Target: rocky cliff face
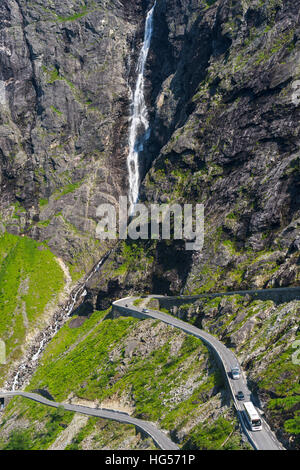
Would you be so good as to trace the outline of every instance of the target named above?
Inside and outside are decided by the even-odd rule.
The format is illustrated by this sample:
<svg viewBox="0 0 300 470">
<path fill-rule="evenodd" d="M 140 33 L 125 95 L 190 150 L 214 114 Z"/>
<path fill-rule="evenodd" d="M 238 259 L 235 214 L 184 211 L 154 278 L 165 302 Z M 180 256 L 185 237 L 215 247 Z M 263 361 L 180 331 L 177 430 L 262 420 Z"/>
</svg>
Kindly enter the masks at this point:
<svg viewBox="0 0 300 470">
<path fill-rule="evenodd" d="M 298 422 L 299 404 L 299 382 L 300 364 L 296 359 L 297 353 L 296 346 L 300 336 L 299 325 L 300 302 L 296 300 L 292 301 L 282 300 L 260 300 L 248 294 L 244 296 L 239 295 L 221 296 L 213 298 L 203 297 L 191 304 L 171 307 L 172 313 L 186 321 L 190 321 L 202 328 L 216 335 L 229 347 L 234 348 L 239 360 L 247 374 L 249 384 L 253 393 L 253 398 L 258 406 L 265 412 L 268 422 L 286 448 L 299 448 L 300 443 Z"/>
<path fill-rule="evenodd" d="M 96 210 L 99 204 L 105 202 L 115 202 L 119 195 L 127 192 L 126 150 L 130 96 L 130 85 L 136 51 L 141 38 L 144 15 L 142 2 L 100 0 L 96 1 L 40 1 L 29 3 L 22 0 L 6 0 L 1 2 L 0 89 L 1 207 L 2 223 L 7 230 L 16 234 L 25 233 L 32 237 L 48 242 L 49 247 L 68 261 L 88 269 L 93 261 L 98 259 L 103 249 L 95 240 Z"/>
<path fill-rule="evenodd" d="M 226 1 L 204 2 L 167 0 L 159 2 L 156 13 L 157 25 L 149 71 L 153 85 L 151 98 L 153 107 L 152 118 L 153 133 L 150 149 L 156 157 L 145 179 L 142 190 L 143 198 L 148 201 L 196 202 L 205 204 L 206 237 L 203 254 L 194 256 L 187 282 L 180 269 L 176 272 L 187 292 L 194 292 L 239 287 L 272 287 L 299 284 L 299 86 L 300 62 L 299 39 L 299 1 Z M 177 287 L 170 278 L 169 289 L 175 291 Z"/>
<path fill-rule="evenodd" d="M 152 244 L 143 248 L 156 262 L 139 277 L 141 285 L 160 292 L 195 292 L 222 288 L 286 286 L 298 283 L 299 220 L 299 40 L 299 2 L 271 0 L 265 2 L 249 1 L 160 0 L 156 5 L 153 41 L 146 72 L 147 98 L 150 111 L 152 133 L 141 160 L 144 180 L 141 190 L 142 200 L 196 202 L 205 204 L 206 234 L 204 251 L 191 257 L 180 244 Z M 1 30 L 1 104 L 1 197 L 2 223 L 10 233 L 24 233 L 47 242 L 51 249 L 74 265 L 87 270 L 107 247 L 95 240 L 96 210 L 101 202 L 117 202 L 119 194 L 127 194 L 127 174 L 126 159 L 130 105 L 130 86 L 135 80 L 134 65 L 142 37 L 145 12 L 152 2 L 90 1 L 84 2 L 37 2 L 30 4 L 21 0 L 2 1 Z M 127 290 L 135 285 L 135 280 L 128 282 Z"/>
<path fill-rule="evenodd" d="M 108 270 L 92 281 L 91 288 L 94 298 L 98 298 L 98 308 L 106 307 L 100 300 L 125 292 L 143 291 L 177 294 L 181 291 L 187 293 L 299 285 L 299 53 L 299 2 L 268 1 L 263 3 L 256 1 L 227 1 L 205 2 L 160 0 L 156 6 L 152 47 L 147 68 L 147 97 L 150 110 L 152 133 L 141 159 L 145 176 L 141 188 L 141 199 L 145 202 L 203 203 L 205 207 L 205 240 L 203 252 L 192 255 L 185 250 L 182 242 L 141 242 L 138 249 L 129 241 L 125 247 L 119 247 Z"/>
<path fill-rule="evenodd" d="M 147 76 L 152 86 L 148 91 L 148 100 L 151 111 L 152 134 L 143 158 L 145 176 L 141 190 L 141 199 L 149 203 L 157 202 L 203 203 L 205 207 L 205 242 L 203 251 L 190 256 L 181 243 L 145 242 L 137 246 L 131 242 L 119 249 L 110 266 L 89 286 L 98 306 L 106 307 L 109 296 L 120 296 L 124 292 L 190 293 L 289 286 L 299 286 L 299 110 L 300 62 L 299 39 L 299 1 L 226 1 L 206 2 L 162 0 L 157 4 L 152 52 L 149 60 Z M 196 312 L 182 315 L 216 334 L 236 350 L 272 427 L 286 447 L 299 448 L 298 387 L 299 365 L 292 363 L 293 343 L 299 336 L 299 300 L 279 307 L 271 303 L 242 302 L 239 306 L 224 299 L 213 304 L 203 301 Z M 106 284 L 107 273 L 111 280 Z"/>
</svg>

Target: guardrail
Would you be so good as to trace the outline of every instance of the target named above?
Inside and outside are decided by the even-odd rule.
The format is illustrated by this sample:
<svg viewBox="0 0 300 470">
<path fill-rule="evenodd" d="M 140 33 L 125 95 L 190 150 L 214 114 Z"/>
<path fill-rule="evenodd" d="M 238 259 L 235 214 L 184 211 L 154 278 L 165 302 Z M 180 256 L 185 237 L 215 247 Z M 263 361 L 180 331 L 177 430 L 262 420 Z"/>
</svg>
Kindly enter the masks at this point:
<svg viewBox="0 0 300 470">
<path fill-rule="evenodd" d="M 237 295 L 244 296 L 248 295 L 254 299 L 252 300 L 271 300 L 277 303 L 283 303 L 295 300 L 300 300 L 300 287 L 287 287 L 285 288 L 255 289 L 249 290 L 243 290 L 226 292 L 216 293 L 206 293 L 197 295 L 183 296 L 174 296 L 152 295 L 150 297 L 157 299 L 162 307 L 175 306 L 179 306 L 188 303 L 192 303 L 205 298 L 213 298 L 225 296 L 232 296 Z"/>
</svg>

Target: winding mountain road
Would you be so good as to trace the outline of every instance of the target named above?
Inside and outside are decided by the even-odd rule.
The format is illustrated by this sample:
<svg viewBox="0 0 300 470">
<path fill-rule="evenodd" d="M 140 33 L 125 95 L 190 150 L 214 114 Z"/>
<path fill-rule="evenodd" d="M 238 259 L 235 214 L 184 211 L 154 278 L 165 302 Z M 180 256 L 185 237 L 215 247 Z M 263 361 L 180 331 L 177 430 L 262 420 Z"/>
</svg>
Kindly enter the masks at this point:
<svg viewBox="0 0 300 470">
<path fill-rule="evenodd" d="M 263 428 L 261 431 L 253 432 L 248 429 L 243 414 L 243 404 L 236 399 L 236 395 L 239 390 L 242 390 L 245 396 L 245 401 L 252 401 L 252 395 L 247 385 L 246 375 L 242 372 L 240 380 L 232 380 L 230 373 L 233 367 L 238 366 L 242 370 L 234 353 L 216 338 L 210 334 L 200 329 L 177 318 L 159 311 L 147 309 L 147 312 L 144 312 L 142 307 L 134 306 L 133 302 L 138 298 L 127 298 L 119 300 L 113 303 L 114 309 L 124 315 L 135 316 L 139 318 L 151 318 L 156 319 L 181 330 L 202 340 L 208 347 L 212 349 L 222 364 L 237 412 L 243 430 L 252 446 L 257 450 L 283 450 L 282 446 L 273 433 L 263 418 Z M 149 299 L 154 297 L 152 295 Z"/>
<path fill-rule="evenodd" d="M 245 397 L 245 401 L 252 401 L 253 397 L 248 387 L 246 375 L 242 370 L 235 354 L 215 337 L 208 333 L 192 325 L 172 316 L 156 310 L 149 309 L 145 312 L 143 307 L 134 305 L 134 301 L 139 297 L 128 297 L 114 302 L 113 307 L 120 315 L 136 317 L 140 319 L 145 319 L 150 318 L 159 320 L 169 325 L 179 329 L 202 340 L 215 354 L 224 370 L 240 423 L 244 432 L 253 448 L 257 450 L 285 450 L 261 415 L 263 426 L 262 431 L 253 432 L 248 429 L 243 413 L 243 404 L 236 399 L 237 391 L 242 390 Z M 179 448 L 164 432 L 160 430 L 152 423 L 132 417 L 128 414 L 116 411 L 55 402 L 48 399 L 38 394 L 20 391 L 0 392 L 0 398 L 20 396 L 54 408 L 61 406 L 66 410 L 83 414 L 116 421 L 122 423 L 132 424 L 150 436 L 158 446 L 163 450 L 178 450 Z M 241 378 L 237 380 L 233 380 L 231 376 L 231 369 L 237 365 L 242 372 Z M 157 296 L 149 296 L 148 299 L 152 298 Z"/>
<path fill-rule="evenodd" d="M 122 423 L 130 424 L 149 435 L 162 450 L 179 450 L 178 446 L 173 442 L 170 439 L 164 432 L 160 430 L 151 423 L 146 421 L 131 417 L 131 416 L 125 413 L 109 410 L 98 408 L 93 408 L 77 405 L 59 403 L 49 400 L 38 394 L 19 391 L 13 392 L 0 392 L 0 398 L 20 396 L 51 407 L 57 408 L 61 406 L 66 410 L 87 415 L 116 421 Z"/>
</svg>

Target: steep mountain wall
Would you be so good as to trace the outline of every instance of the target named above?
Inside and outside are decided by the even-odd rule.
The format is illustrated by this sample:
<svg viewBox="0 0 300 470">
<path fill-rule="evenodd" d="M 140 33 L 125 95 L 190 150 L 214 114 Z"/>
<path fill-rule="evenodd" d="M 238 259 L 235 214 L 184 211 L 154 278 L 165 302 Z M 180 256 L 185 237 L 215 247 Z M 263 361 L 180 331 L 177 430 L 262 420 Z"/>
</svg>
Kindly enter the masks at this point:
<svg viewBox="0 0 300 470">
<path fill-rule="evenodd" d="M 152 133 L 141 159 L 142 173 L 145 177 L 141 190 L 142 200 L 153 201 L 203 202 L 205 206 L 206 233 L 204 251 L 191 257 L 180 244 L 153 243 L 143 248 L 151 262 L 151 267 L 139 276 L 141 285 L 157 292 L 177 293 L 183 288 L 190 293 L 224 289 L 297 285 L 299 281 L 298 262 L 299 240 L 299 57 L 299 2 L 271 0 L 265 2 L 240 0 L 160 0 L 156 4 L 153 39 L 146 72 L 146 96 L 150 112 Z M 130 93 L 135 77 L 135 63 L 142 39 L 145 13 L 154 2 L 86 1 L 28 3 L 21 0 L 6 0 L 2 3 L 0 66 L 1 114 L 1 227 L 13 233 L 23 233 L 46 242 L 54 252 L 73 264 L 79 273 L 90 268 L 107 247 L 95 239 L 96 209 L 101 202 L 117 202 L 119 194 L 127 194 L 127 163 Z M 135 274 L 126 289 L 136 284 Z"/>
<path fill-rule="evenodd" d="M 120 194 L 127 193 L 127 175 L 126 156 L 131 83 L 134 78 L 134 59 L 142 38 L 145 11 L 141 1 L 73 0 L 64 2 L 43 0 L 32 2 L 21 0 L 3 0 L 0 7 L 0 116 L 1 214 L 2 224 L 10 232 L 17 234 L 23 233 L 40 240 L 46 240 L 50 248 L 57 254 L 87 270 L 100 256 L 103 249 L 95 239 L 96 209 L 100 203 L 117 201 Z"/>
<path fill-rule="evenodd" d="M 300 2 L 220 0 L 214 2 L 162 0 L 156 4 L 153 39 L 147 67 L 147 101 L 150 109 L 152 133 L 141 159 L 144 171 L 144 179 L 141 186 L 141 201 L 149 202 L 203 203 L 205 207 L 205 240 L 202 252 L 186 252 L 182 242 L 139 242 L 138 248 L 132 241 L 118 248 L 109 269 L 95 278 L 91 286 L 95 296 L 101 284 L 100 299 L 126 292 L 143 291 L 173 294 L 184 293 L 197 294 L 202 292 L 291 286 L 299 285 L 299 88 L 300 84 L 299 17 Z M 98 302 L 98 308 L 107 307 Z"/>
<path fill-rule="evenodd" d="M 154 39 L 152 59 L 149 65 L 149 73 L 152 77 L 153 89 L 151 97 L 153 105 L 152 120 L 153 133 L 150 147 L 156 157 L 145 179 L 142 190 L 143 198 L 147 201 L 204 203 L 206 228 L 204 249 L 201 255 L 195 254 L 184 290 L 190 293 L 228 288 L 273 287 L 299 285 L 299 99 L 300 81 L 299 20 L 299 1 L 228 1 L 203 2 L 162 0 L 157 7 L 157 27 Z M 176 291 L 176 282 L 170 278 L 169 289 Z"/>
</svg>

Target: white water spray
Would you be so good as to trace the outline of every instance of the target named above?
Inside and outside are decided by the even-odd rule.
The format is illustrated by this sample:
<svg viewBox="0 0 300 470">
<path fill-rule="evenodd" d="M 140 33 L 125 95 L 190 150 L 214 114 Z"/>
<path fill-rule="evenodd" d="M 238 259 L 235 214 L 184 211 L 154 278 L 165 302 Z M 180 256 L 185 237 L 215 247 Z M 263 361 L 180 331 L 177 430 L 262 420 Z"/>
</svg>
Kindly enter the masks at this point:
<svg viewBox="0 0 300 470">
<path fill-rule="evenodd" d="M 137 80 L 132 102 L 132 112 L 129 136 L 129 152 L 127 160 L 129 179 L 129 192 L 130 214 L 132 214 L 135 205 L 138 200 L 140 179 L 139 166 L 139 154 L 143 149 L 145 142 L 150 138 L 150 131 L 147 107 L 145 102 L 144 89 L 144 77 L 145 67 L 150 47 L 153 30 L 153 18 L 156 2 L 148 13 L 146 21 L 143 46 L 139 56 L 137 67 Z"/>
</svg>

